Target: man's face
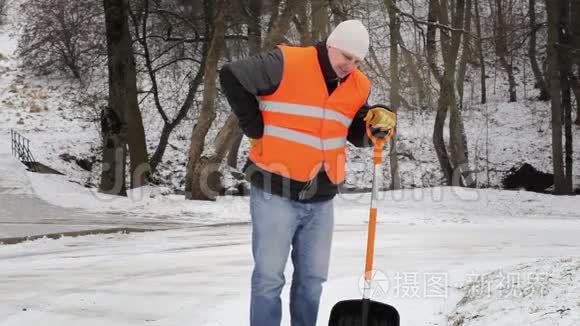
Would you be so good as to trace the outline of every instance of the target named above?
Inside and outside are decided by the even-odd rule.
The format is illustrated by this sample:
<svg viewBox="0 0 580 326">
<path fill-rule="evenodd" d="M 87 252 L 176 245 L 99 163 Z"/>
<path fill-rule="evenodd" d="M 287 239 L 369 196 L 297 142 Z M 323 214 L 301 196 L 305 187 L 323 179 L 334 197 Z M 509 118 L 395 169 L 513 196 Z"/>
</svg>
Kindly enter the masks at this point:
<svg viewBox="0 0 580 326">
<path fill-rule="evenodd" d="M 337 76 L 342 79 L 352 72 L 360 63 L 362 60 L 349 53 L 334 47 L 328 46 L 328 54 L 331 65 Z"/>
</svg>

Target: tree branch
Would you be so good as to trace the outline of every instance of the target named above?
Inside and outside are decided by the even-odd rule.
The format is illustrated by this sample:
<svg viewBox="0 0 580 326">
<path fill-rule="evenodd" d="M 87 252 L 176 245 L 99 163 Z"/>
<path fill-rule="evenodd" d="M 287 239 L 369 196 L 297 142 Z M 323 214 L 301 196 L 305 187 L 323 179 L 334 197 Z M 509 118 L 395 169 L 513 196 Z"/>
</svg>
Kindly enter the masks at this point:
<svg viewBox="0 0 580 326">
<path fill-rule="evenodd" d="M 421 19 L 411 14 L 402 11 L 398 7 L 394 6 L 396 12 L 400 14 L 401 16 L 406 17 L 412 20 L 416 25 L 420 25 L 431 26 L 438 28 L 443 32 L 460 32 L 470 36 L 474 39 L 478 40 L 478 37 L 470 32 L 466 31 L 462 28 L 456 28 L 436 22 L 432 22 Z"/>
</svg>

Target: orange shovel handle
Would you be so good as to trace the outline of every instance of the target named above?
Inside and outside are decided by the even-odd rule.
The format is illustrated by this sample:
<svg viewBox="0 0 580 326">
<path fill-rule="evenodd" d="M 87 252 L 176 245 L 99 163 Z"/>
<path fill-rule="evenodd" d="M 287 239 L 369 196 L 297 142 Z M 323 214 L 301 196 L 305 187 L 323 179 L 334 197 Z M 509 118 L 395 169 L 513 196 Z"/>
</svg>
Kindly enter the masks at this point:
<svg viewBox="0 0 580 326">
<path fill-rule="evenodd" d="M 372 278 L 373 260 L 374 256 L 375 236 L 376 230 L 376 226 L 377 208 L 371 208 L 370 211 L 368 231 L 367 248 L 366 252 L 365 275 L 365 280 L 371 280 Z"/>
</svg>

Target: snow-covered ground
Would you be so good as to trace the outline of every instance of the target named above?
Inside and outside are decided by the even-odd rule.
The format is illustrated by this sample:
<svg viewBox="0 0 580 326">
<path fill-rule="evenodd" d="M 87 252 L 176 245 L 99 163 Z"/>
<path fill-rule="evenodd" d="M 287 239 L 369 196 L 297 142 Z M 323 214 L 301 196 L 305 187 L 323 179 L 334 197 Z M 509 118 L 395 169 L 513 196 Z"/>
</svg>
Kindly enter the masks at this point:
<svg viewBox="0 0 580 326">
<path fill-rule="evenodd" d="M 46 325 L 228 325 L 246 325 L 248 320 L 249 278 L 252 266 L 250 238 L 248 199 L 244 197 L 221 197 L 217 203 L 199 203 L 149 190 L 146 195 L 113 200 L 94 193 L 79 185 L 67 182 L 64 176 L 40 176 L 25 171 L 23 165 L 3 155 L 0 166 L 12 173 L 2 173 L 0 203 L 4 196 L 21 196 L 43 202 L 40 198 L 48 199 L 54 210 L 43 222 L 53 218 L 66 220 L 68 210 L 80 212 L 88 219 L 99 214 L 99 207 L 130 224 L 134 218 L 157 218 L 175 223 L 170 230 L 144 233 L 93 235 L 55 240 L 45 239 L 0 246 L 0 325 L 6 326 L 42 323 Z M 436 187 L 380 193 L 375 266 L 376 276 L 374 299 L 392 304 L 400 311 L 403 325 L 577 325 L 580 320 L 579 306 L 580 250 L 580 204 L 575 197 L 545 195 L 527 192 Z M 331 306 L 340 300 L 360 297 L 360 278 L 363 269 L 369 194 L 347 194 L 336 198 L 336 223 L 330 276 L 323 294 L 318 325 L 326 325 Z M 283 292 L 285 311 L 283 325 L 289 325 L 287 306 L 288 287 Z M 288 263 L 287 280 L 291 279 L 292 266 Z"/>
<path fill-rule="evenodd" d="M 454 188 L 434 188 L 381 193 L 375 265 L 377 272 L 375 299 L 393 304 L 401 313 L 402 325 L 447 325 L 447 315 L 451 317 L 450 325 L 577 325 L 580 320 L 579 306 L 580 250 L 580 205 L 575 198 L 493 190 L 465 190 Z M 94 235 L 56 240 L 44 239 L 0 247 L 0 326 L 37 324 L 52 325 L 246 325 L 248 318 L 248 296 L 251 267 L 250 228 L 247 224 L 193 227 L 145 233 Z M 369 194 L 340 196 L 336 201 L 336 224 L 330 277 L 323 294 L 319 325 L 326 325 L 331 306 L 341 299 L 360 298 L 359 283 L 363 268 Z M 247 198 L 236 198 L 218 203 L 223 212 L 237 211 L 240 220 L 248 220 Z M 190 218 L 194 220 L 204 213 L 192 209 Z M 286 287 L 283 294 L 286 309 L 288 292 Z M 287 279 L 291 280 L 291 264 L 288 264 Z M 222 222 L 228 222 L 228 214 L 224 212 Z M 287 309 L 284 324 L 289 325 Z"/>
</svg>

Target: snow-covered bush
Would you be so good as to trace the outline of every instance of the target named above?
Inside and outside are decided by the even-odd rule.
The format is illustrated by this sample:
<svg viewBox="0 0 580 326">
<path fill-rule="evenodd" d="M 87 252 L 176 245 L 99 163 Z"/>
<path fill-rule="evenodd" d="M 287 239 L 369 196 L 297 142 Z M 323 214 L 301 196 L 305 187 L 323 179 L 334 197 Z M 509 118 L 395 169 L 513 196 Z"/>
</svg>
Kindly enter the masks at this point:
<svg viewBox="0 0 580 326">
<path fill-rule="evenodd" d="M 51 73 L 56 71 L 70 74 L 80 80 L 95 66 L 102 65 L 106 56 L 106 41 L 104 35 L 104 17 L 101 2 L 90 0 L 26 0 L 21 5 L 21 11 L 25 17 L 22 35 L 18 48 L 25 67 L 41 74 Z"/>
</svg>

